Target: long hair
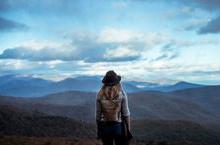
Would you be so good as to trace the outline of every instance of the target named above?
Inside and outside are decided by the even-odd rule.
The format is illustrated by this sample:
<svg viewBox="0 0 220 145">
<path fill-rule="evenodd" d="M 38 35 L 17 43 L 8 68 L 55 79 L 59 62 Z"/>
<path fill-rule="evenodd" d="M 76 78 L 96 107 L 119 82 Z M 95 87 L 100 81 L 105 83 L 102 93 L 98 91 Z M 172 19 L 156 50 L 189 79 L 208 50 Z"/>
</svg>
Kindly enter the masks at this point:
<svg viewBox="0 0 220 145">
<path fill-rule="evenodd" d="M 121 90 L 121 84 L 119 83 L 113 86 L 109 86 L 103 85 L 98 93 L 99 96 L 102 97 L 106 96 L 106 98 L 110 100 L 115 99 L 119 97 L 119 93 Z"/>
</svg>

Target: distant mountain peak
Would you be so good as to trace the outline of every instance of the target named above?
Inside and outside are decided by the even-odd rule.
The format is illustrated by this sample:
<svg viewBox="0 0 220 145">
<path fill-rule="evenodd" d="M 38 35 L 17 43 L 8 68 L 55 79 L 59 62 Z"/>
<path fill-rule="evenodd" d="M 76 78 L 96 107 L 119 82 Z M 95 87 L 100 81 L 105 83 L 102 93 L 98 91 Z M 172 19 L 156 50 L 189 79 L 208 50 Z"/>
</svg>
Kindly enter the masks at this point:
<svg viewBox="0 0 220 145">
<path fill-rule="evenodd" d="M 180 81 L 175 84 L 173 85 L 193 85 L 202 86 L 202 85 L 194 83 L 192 83 L 184 81 Z"/>
<path fill-rule="evenodd" d="M 193 84 L 185 81 L 180 81 L 178 82 L 177 82 L 173 85 L 177 85 L 188 84 Z"/>
</svg>

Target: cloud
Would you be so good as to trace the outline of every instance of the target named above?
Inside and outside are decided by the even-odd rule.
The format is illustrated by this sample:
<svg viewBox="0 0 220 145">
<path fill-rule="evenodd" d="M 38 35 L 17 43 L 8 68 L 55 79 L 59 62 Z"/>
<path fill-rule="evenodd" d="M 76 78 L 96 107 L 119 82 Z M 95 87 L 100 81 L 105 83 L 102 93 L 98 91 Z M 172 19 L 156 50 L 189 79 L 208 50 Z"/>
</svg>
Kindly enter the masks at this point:
<svg viewBox="0 0 220 145">
<path fill-rule="evenodd" d="M 131 57 L 136 57 L 140 56 L 140 51 L 136 50 L 130 49 L 129 48 L 125 46 L 126 47 L 119 46 L 118 48 L 114 49 L 109 49 L 108 47 L 106 54 L 103 56 L 106 58 L 119 58 L 124 56 Z"/>
<path fill-rule="evenodd" d="M 78 35 L 74 34 L 72 38 L 73 39 L 73 43 L 71 43 L 77 47 L 75 48 L 85 48 L 80 50 L 86 50 L 90 52 L 95 52 L 96 55 L 99 54 L 101 55 L 102 61 L 130 61 L 142 59 L 145 59 L 145 52 L 150 51 L 155 51 L 152 49 L 159 49 L 154 47 L 158 46 L 170 39 L 168 35 L 161 33 L 148 33 L 148 34 L 141 32 L 123 29 L 119 29 L 112 27 L 106 27 L 106 28 L 96 35 L 96 34 L 81 33 Z M 90 58 L 90 62 L 95 62 L 91 60 Z M 85 44 L 89 44 L 86 47 Z"/>
<path fill-rule="evenodd" d="M 13 74 L 20 75 L 30 75 L 33 77 L 41 77 L 45 79 L 50 79 L 55 81 L 64 79 L 68 77 L 78 76 L 83 74 L 87 74 L 90 69 L 90 65 L 86 64 L 82 61 L 61 61 L 57 60 L 49 61 L 32 61 L 24 60 L 12 59 L 8 59 L 6 60 L 0 60 L 0 69 L 1 75 Z"/>
<path fill-rule="evenodd" d="M 218 0 L 187 0 L 183 1 L 180 1 L 186 4 L 191 4 L 193 6 L 198 7 L 211 11 L 215 10 L 219 10 L 220 6 L 220 1 Z"/>
<path fill-rule="evenodd" d="M 153 61 L 166 60 L 170 60 L 174 59 L 178 57 L 178 53 L 165 53 L 155 58 Z"/>
<path fill-rule="evenodd" d="M 26 25 L 20 23 L 10 20 L 6 19 L 2 17 L 0 17 L 0 32 L 6 32 L 16 30 L 24 30 L 28 28 Z"/>
<path fill-rule="evenodd" d="M 132 61 L 142 59 L 144 59 L 155 56 L 147 54 L 148 52 L 162 49 L 160 45 L 167 42 L 170 38 L 166 35 L 162 34 L 151 33 L 147 34 L 140 32 L 130 30 L 111 28 L 107 28 L 97 33 L 86 31 L 79 31 L 69 34 L 64 38 L 70 41 L 70 43 L 65 45 L 59 45 L 55 46 L 55 44 L 48 46 L 32 43 L 28 46 L 29 45 L 21 45 L 17 47 L 5 49 L 0 55 L 0 59 L 24 59 L 34 61 L 41 61 L 60 60 L 64 61 L 81 60 L 88 62 L 99 62 L 103 61 L 107 62 L 128 61 Z M 167 48 L 167 52 L 161 51 L 159 55 L 163 54 L 167 54 L 167 59 L 174 59 L 175 57 Z M 36 48 L 37 46 L 42 48 Z"/>
<path fill-rule="evenodd" d="M 82 72 L 90 66 L 82 61 L 62 61 L 58 60 L 46 61 L 32 61 L 16 59 L 8 59 L 6 60 L 0 60 L 0 70 L 1 72 L 10 73 L 17 73 L 30 74 L 28 73 L 38 74 L 40 73 L 49 75 L 52 74 L 56 74 L 60 73 L 62 74 L 66 74 L 69 72 L 74 73 L 72 72 L 77 73 L 78 71 Z"/>
<path fill-rule="evenodd" d="M 189 19 L 189 20 L 185 22 L 187 23 L 182 26 L 180 27 L 182 28 L 178 28 L 178 30 L 183 31 L 194 31 L 195 30 L 196 31 L 201 28 L 205 24 L 210 21 L 209 19 L 205 18 L 204 19 L 200 18 L 192 18 L 194 19 Z"/>
<path fill-rule="evenodd" d="M 101 7 L 96 7 L 97 3 L 95 2 L 78 1 L 68 0 L 19 0 L 1 0 L 0 7 L 0 14 L 13 13 L 21 12 L 26 14 L 27 15 L 43 15 L 59 17 L 65 16 L 71 16 L 71 19 L 81 19 L 85 20 L 86 19 L 90 19 L 90 16 L 97 15 L 96 12 L 97 12 L 97 8 L 103 8 Z M 91 12 L 87 10 L 88 7 L 91 8 Z"/>
<path fill-rule="evenodd" d="M 62 49 L 56 48 L 46 48 L 37 50 L 37 49 L 26 48 L 20 47 L 16 47 L 18 48 L 11 48 L 4 50 L 2 54 L 0 55 L 0 59 L 25 59 L 35 61 L 41 61 L 58 60 L 56 59 L 68 61 L 69 60 L 73 60 L 74 58 L 74 56 L 70 54 L 72 54 L 72 50 L 68 51 L 68 50 L 63 51 Z"/>
<path fill-rule="evenodd" d="M 140 53 L 146 46 L 145 38 L 142 33 L 129 30 L 112 28 L 106 28 L 97 33 L 85 31 L 81 31 L 75 32 L 69 36 L 68 36 L 70 40 L 71 38 L 72 44 L 71 42 L 72 46 L 76 49 L 76 53 L 84 60 L 88 62 L 109 61 L 130 61 L 138 59 L 140 57 L 141 53 Z"/>
<path fill-rule="evenodd" d="M 218 17 L 208 22 L 205 26 L 201 27 L 198 31 L 198 34 L 202 34 L 215 33 L 219 33 L 220 31 L 220 16 L 218 16 Z"/>
<path fill-rule="evenodd" d="M 143 41 L 144 37 L 144 35 L 142 33 L 130 30 L 123 29 L 119 29 L 108 27 L 106 28 L 105 29 L 101 31 L 100 35 L 98 37 L 98 41 L 106 43 L 129 43 L 133 41 L 138 42 Z"/>
<path fill-rule="evenodd" d="M 129 61 L 137 59 L 140 55 L 138 47 L 135 43 L 136 41 L 131 38 L 133 33 L 129 34 L 129 39 L 120 37 L 117 39 L 111 39 L 108 34 L 104 35 L 102 31 L 98 34 L 85 31 L 78 31 L 80 32 L 75 32 L 70 35 L 72 36 L 67 36 L 71 43 L 66 46 L 57 46 L 49 47 L 45 46 L 41 48 L 37 48 L 32 45 L 29 47 L 26 45 L 18 47 L 5 49 L 0 55 L 0 59 L 24 59 L 34 61 L 40 61 L 61 60 L 65 61 L 78 60 L 83 60 L 87 62 L 111 61 L 115 62 L 116 61 Z M 121 35 L 126 35 L 121 32 Z M 131 55 L 130 52 L 134 52 Z M 122 48 L 127 48 L 123 50 Z"/>
<path fill-rule="evenodd" d="M 195 21 L 190 23 L 190 24 L 186 26 L 185 25 L 183 29 L 188 31 L 189 30 L 197 30 L 198 34 L 217 33 L 219 33 L 220 31 L 220 1 L 218 0 L 181 0 L 177 1 L 175 0 L 171 0 L 172 4 L 176 5 L 176 4 L 180 5 L 180 7 L 178 11 L 172 12 L 169 15 L 173 17 L 181 17 L 181 15 L 186 16 L 187 20 L 188 19 L 193 16 L 195 19 L 200 12 L 201 14 L 198 20 Z M 209 15 L 209 17 L 213 15 L 218 15 L 218 17 L 213 19 L 209 21 L 208 22 L 206 17 L 205 19 L 205 13 Z M 205 26 L 201 25 L 203 24 L 206 23 L 206 25 Z M 163 2 L 165 2 L 165 0 L 160 0 Z"/>
<path fill-rule="evenodd" d="M 10 73 L 14 74 L 40 74 L 45 76 L 45 78 L 59 76 L 59 78 L 75 76 L 84 75 L 103 75 L 108 70 L 113 69 L 118 73 L 123 76 L 123 80 L 131 80 L 152 82 L 163 83 L 161 82 L 171 83 L 182 80 L 186 81 L 195 82 L 209 81 L 209 84 L 220 84 L 219 76 L 220 72 L 219 73 L 219 68 L 220 68 L 219 64 L 213 65 L 191 65 L 179 64 L 172 62 L 163 61 L 149 62 L 145 60 L 141 60 L 130 62 L 132 61 L 110 62 L 102 62 L 90 63 L 82 61 L 56 61 L 58 60 L 50 61 L 36 61 L 20 60 L 10 59 L 8 60 L 0 60 L 0 71 L 6 74 Z"/>
<path fill-rule="evenodd" d="M 168 60 L 172 60 L 178 57 L 179 56 L 179 52 L 178 48 L 184 47 L 187 44 L 183 43 L 179 43 L 178 45 L 176 41 L 172 41 L 168 43 L 163 46 L 159 49 L 158 48 L 159 52 L 155 55 L 156 56 L 149 61 L 154 62 L 167 60 L 170 61 Z"/>
<path fill-rule="evenodd" d="M 39 11 L 40 11 L 45 8 L 49 8 L 50 10 L 52 9 L 50 8 L 56 9 L 58 7 L 63 7 L 65 3 L 69 3 L 71 2 L 70 0 L 66 0 L 64 3 L 64 1 L 56 0 L 37 0 L 39 1 L 31 0 L 19 0 L 15 1 L 11 0 L 1 0 L 0 11 L 0 12 L 4 12 L 17 10 L 19 9 L 28 10 L 33 9 L 31 10 L 39 9 Z M 49 7 L 51 6 L 51 8 Z"/>
<path fill-rule="evenodd" d="M 215 70 L 211 71 L 213 70 L 209 71 L 203 71 L 205 70 L 201 71 L 197 71 L 191 72 L 197 75 L 220 75 L 220 70 Z"/>
<path fill-rule="evenodd" d="M 89 32 L 87 31 L 83 31 L 75 32 L 68 36 L 67 36 L 72 42 L 71 44 L 75 47 L 76 51 L 77 54 L 84 60 L 88 62 L 109 61 L 115 62 L 118 61 L 131 61 L 139 59 L 142 55 L 142 52 L 148 50 L 163 42 L 166 37 L 167 40 L 167 37 L 162 34 L 154 34 L 156 33 L 148 34 L 143 34 L 145 33 L 130 30 L 107 27 L 102 30 L 98 33 Z"/>
<path fill-rule="evenodd" d="M 179 7 L 174 9 L 170 9 L 166 11 L 165 12 L 164 14 L 165 18 L 168 18 L 168 20 L 179 19 L 185 20 L 186 19 L 193 17 L 195 12 L 196 12 L 196 9 L 192 7 L 188 6 L 182 6 L 184 7 Z"/>
<path fill-rule="evenodd" d="M 175 0 L 174 0 L 169 1 L 175 4 L 180 4 L 185 6 L 189 6 L 191 7 L 204 9 L 210 11 L 219 11 L 220 5 L 220 1 L 218 0 L 177 0 L 179 1 Z M 166 2 L 166 0 L 162 0 L 160 1 Z"/>
<path fill-rule="evenodd" d="M 191 5 L 191 7 L 203 9 L 209 12 L 214 12 L 218 14 L 220 14 L 220 2 L 219 0 L 187 0 L 183 1 L 180 1 L 180 3 L 182 3 L 186 5 Z M 206 34 L 210 33 L 215 34 L 220 32 L 220 15 L 219 16 L 213 19 L 208 22 L 207 23 L 205 26 L 201 26 L 198 30 L 197 33 L 200 34 Z M 187 29 L 192 29 L 192 27 L 188 27 Z M 200 25 L 196 26 L 199 27 L 199 26 Z M 195 29 L 195 26 L 194 27 Z"/>
<path fill-rule="evenodd" d="M 220 1 L 218 0 L 170 0 L 169 3 L 170 4 L 180 4 L 186 6 L 190 6 L 196 8 L 200 8 L 205 9 L 210 11 L 214 11 L 215 10 L 219 11 L 220 3 Z M 160 0 L 156 1 L 150 0 L 131 0 L 134 2 L 141 2 L 148 3 L 157 2 L 155 3 L 160 2 L 158 3 L 162 2 L 167 3 L 167 0 Z"/>
</svg>

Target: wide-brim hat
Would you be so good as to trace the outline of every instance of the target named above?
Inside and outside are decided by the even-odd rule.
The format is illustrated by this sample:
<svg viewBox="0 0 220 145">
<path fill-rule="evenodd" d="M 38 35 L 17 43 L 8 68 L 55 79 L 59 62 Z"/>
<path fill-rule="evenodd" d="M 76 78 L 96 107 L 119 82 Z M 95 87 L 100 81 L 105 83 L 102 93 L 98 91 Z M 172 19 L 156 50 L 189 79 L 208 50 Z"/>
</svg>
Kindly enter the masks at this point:
<svg viewBox="0 0 220 145">
<path fill-rule="evenodd" d="M 111 70 L 107 72 L 102 81 L 103 84 L 107 86 L 112 86 L 117 84 L 120 83 L 121 79 L 121 76 L 116 74 L 113 70 Z"/>
</svg>

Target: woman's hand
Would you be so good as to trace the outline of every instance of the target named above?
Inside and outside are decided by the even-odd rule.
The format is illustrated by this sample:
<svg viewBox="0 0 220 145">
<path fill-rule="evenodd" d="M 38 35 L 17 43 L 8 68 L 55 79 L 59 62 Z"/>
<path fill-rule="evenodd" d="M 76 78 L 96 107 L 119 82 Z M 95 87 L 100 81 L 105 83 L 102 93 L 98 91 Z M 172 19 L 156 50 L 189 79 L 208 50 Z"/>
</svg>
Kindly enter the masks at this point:
<svg viewBox="0 0 220 145">
<path fill-rule="evenodd" d="M 97 137 L 95 138 L 100 139 L 101 137 L 100 125 L 100 121 L 96 121 L 96 125 L 97 131 L 96 129 L 97 135 Z"/>
<path fill-rule="evenodd" d="M 125 116 L 127 117 L 123 117 L 124 124 L 125 126 L 125 133 L 124 131 L 125 134 L 124 135 L 127 140 L 131 140 L 133 137 L 133 136 L 130 131 L 131 127 L 130 126 L 130 116 Z"/>
<path fill-rule="evenodd" d="M 130 126 L 130 116 L 126 116 L 128 117 L 125 117 L 125 122 L 128 129 L 130 132 L 131 127 Z"/>
</svg>

